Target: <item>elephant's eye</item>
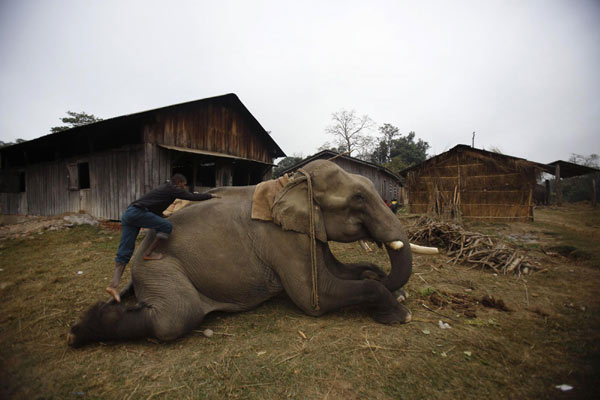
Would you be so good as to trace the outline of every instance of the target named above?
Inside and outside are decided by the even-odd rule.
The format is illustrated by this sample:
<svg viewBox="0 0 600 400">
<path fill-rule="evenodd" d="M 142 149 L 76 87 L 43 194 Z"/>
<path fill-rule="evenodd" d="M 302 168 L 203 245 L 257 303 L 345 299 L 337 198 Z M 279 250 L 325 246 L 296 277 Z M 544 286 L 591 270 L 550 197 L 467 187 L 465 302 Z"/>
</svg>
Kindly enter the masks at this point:
<svg viewBox="0 0 600 400">
<path fill-rule="evenodd" d="M 353 203 L 363 203 L 365 200 L 365 198 L 363 194 L 362 193 L 358 193 L 354 195 L 353 195 L 352 199 Z"/>
</svg>

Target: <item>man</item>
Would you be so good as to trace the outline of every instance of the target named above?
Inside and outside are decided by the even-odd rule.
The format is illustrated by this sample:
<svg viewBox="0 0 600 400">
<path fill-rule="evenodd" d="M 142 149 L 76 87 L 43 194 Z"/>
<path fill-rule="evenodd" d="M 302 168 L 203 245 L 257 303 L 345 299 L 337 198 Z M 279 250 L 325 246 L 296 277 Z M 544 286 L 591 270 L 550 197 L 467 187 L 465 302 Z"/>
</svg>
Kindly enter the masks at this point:
<svg viewBox="0 0 600 400">
<path fill-rule="evenodd" d="M 397 200 L 395 199 L 393 199 L 390 206 L 391 209 L 394 214 L 398 211 L 399 205 Z"/>
<path fill-rule="evenodd" d="M 211 194 L 194 194 L 184 189 L 187 183 L 186 177 L 181 174 L 175 174 L 170 180 L 131 203 L 122 215 L 121 219 L 122 229 L 122 234 L 115 261 L 115 268 L 112 280 L 106 291 L 113 297 L 115 301 L 120 302 L 118 287 L 121 276 L 134 251 L 136 238 L 141 228 L 156 229 L 156 237 L 143 254 L 143 260 L 157 260 L 162 258 L 162 254 L 155 250 L 161 243 L 167 240 L 172 230 L 172 225 L 168 220 L 163 218 L 163 211 L 176 199 L 182 199 L 194 201 L 201 201 L 219 197 Z"/>
</svg>

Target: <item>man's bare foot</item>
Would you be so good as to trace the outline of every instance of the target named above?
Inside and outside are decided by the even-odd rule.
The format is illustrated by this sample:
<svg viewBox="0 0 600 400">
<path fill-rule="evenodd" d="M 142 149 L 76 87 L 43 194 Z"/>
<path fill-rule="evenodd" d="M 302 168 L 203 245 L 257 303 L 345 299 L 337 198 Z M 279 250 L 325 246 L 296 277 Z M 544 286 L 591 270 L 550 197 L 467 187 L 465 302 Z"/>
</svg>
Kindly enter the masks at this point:
<svg viewBox="0 0 600 400">
<path fill-rule="evenodd" d="M 120 302 L 120 296 L 118 291 L 116 288 L 108 287 L 105 289 L 107 293 L 108 293 L 113 297 L 116 302 Z"/>
<path fill-rule="evenodd" d="M 158 260 L 162 258 L 163 257 L 162 253 L 154 252 L 149 253 L 151 254 L 144 254 L 143 257 L 144 260 Z"/>
</svg>

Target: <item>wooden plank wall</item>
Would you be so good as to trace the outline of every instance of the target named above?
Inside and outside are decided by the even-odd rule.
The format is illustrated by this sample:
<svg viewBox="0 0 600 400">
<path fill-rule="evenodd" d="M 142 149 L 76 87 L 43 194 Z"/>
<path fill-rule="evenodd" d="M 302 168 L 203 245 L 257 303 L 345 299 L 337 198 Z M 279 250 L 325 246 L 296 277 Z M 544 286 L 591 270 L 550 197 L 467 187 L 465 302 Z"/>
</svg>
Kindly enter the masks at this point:
<svg viewBox="0 0 600 400">
<path fill-rule="evenodd" d="M 341 168 L 350 173 L 361 175 L 370 179 L 373 183 L 377 191 L 383 200 L 391 201 L 396 197 L 398 201 L 402 201 L 400 186 L 390 177 L 386 174 L 383 173 L 376 168 L 371 167 L 342 158 L 337 158 L 331 161 L 342 167 Z"/>
<path fill-rule="evenodd" d="M 37 164 L 29 166 L 25 169 L 26 181 L 26 192 L 28 208 L 27 214 L 32 215 L 55 215 L 67 212 L 77 212 L 79 207 L 78 200 L 78 196 L 73 195 L 68 189 L 67 165 L 70 163 L 66 160 L 62 160 L 56 162 Z"/>
<path fill-rule="evenodd" d="M 80 157 L 29 166 L 25 168 L 26 180 L 26 193 L 0 193 L 0 204 L 3 214 L 56 215 L 68 212 L 84 211 L 95 217 L 115 220 L 119 220 L 122 213 L 131 202 L 168 178 L 170 174 L 170 158 L 168 152 L 153 145 L 137 145 Z M 80 162 L 89 162 L 90 189 L 69 190 L 68 166 Z"/>
<path fill-rule="evenodd" d="M 27 198 L 26 193 L 0 193 L 0 214 L 13 215 L 27 215 Z"/>
<path fill-rule="evenodd" d="M 258 130 L 234 108 L 223 104 L 206 104 L 197 105 L 193 108 L 182 108 L 160 111 L 156 116 L 154 123 L 149 123 L 144 126 L 144 141 L 149 144 L 160 144 L 227 154 L 265 163 L 272 163 L 272 158 L 267 147 L 261 137 L 265 133 Z"/>
<path fill-rule="evenodd" d="M 143 181 L 143 194 L 158 186 L 171 177 L 171 153 L 167 150 L 162 148 L 155 144 L 149 143 L 145 143 L 143 153 L 143 163 L 145 172 L 143 178 L 139 181 L 140 185 Z"/>
<path fill-rule="evenodd" d="M 142 196 L 147 191 L 144 183 L 147 175 L 145 160 L 145 146 L 138 145 L 96 154 L 89 158 L 90 178 L 90 189 L 88 201 L 91 207 L 88 211 L 92 216 L 114 220 L 119 220 L 122 213 L 132 201 Z"/>
</svg>

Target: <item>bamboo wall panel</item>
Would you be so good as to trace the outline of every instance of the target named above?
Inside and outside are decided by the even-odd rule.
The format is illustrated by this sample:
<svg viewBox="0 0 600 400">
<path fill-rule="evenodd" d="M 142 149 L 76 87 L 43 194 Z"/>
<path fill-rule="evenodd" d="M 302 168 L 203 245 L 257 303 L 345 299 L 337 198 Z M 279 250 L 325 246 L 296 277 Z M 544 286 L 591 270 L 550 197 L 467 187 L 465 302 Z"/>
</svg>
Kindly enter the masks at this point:
<svg viewBox="0 0 600 400">
<path fill-rule="evenodd" d="M 536 169 L 523 160 L 508 159 L 502 163 L 502 156 L 486 159 L 484 155 L 466 152 L 448 153 L 433 165 L 425 165 L 422 169 L 410 172 L 407 179 L 410 211 L 416 213 L 432 213 L 487 220 L 523 220 L 532 219 L 531 192 L 536 180 Z"/>
</svg>

